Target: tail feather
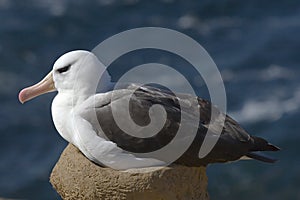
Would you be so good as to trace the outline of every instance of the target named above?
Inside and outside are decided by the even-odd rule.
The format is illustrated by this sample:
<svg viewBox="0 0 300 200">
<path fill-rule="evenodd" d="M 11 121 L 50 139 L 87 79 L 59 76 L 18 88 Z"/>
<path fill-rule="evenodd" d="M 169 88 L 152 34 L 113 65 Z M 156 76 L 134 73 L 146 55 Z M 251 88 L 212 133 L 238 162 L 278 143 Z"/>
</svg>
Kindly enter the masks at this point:
<svg viewBox="0 0 300 200">
<path fill-rule="evenodd" d="M 272 158 L 265 155 L 261 153 L 255 152 L 253 151 L 279 151 L 280 149 L 280 148 L 268 142 L 264 139 L 259 137 L 251 136 L 253 143 L 252 148 L 250 148 L 250 152 L 249 152 L 245 155 L 250 158 L 255 159 L 260 161 L 269 163 L 273 163 L 277 161 L 277 159 Z"/>
<path fill-rule="evenodd" d="M 280 149 L 280 148 L 274 145 L 269 143 L 265 140 L 263 138 L 252 136 L 253 142 L 253 148 L 252 146 L 251 151 L 279 151 Z"/>
<path fill-rule="evenodd" d="M 273 158 L 272 158 L 262 154 L 260 154 L 256 152 L 250 152 L 246 154 L 247 157 L 258 160 L 264 162 L 270 163 L 274 163 L 278 160 Z"/>
</svg>

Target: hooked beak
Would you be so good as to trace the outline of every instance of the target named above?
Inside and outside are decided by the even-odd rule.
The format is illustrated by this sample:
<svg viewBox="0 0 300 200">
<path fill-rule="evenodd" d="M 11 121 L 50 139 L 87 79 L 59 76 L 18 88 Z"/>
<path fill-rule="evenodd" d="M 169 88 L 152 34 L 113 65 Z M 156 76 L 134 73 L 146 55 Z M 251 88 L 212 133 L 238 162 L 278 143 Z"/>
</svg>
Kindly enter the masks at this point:
<svg viewBox="0 0 300 200">
<path fill-rule="evenodd" d="M 19 100 L 22 104 L 40 95 L 50 92 L 56 91 L 56 88 L 55 88 L 53 79 L 52 70 L 48 75 L 43 78 L 40 82 L 32 86 L 25 88 L 19 92 Z"/>
</svg>

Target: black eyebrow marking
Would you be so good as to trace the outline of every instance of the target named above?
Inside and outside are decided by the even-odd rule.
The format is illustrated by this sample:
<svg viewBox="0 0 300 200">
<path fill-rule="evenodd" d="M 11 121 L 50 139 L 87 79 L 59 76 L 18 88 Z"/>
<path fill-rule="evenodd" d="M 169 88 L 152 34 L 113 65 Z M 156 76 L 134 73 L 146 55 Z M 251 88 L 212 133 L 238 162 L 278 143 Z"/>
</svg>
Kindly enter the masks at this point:
<svg viewBox="0 0 300 200">
<path fill-rule="evenodd" d="M 70 64 L 66 66 L 58 69 L 56 71 L 60 73 L 63 73 L 69 70 L 71 66 L 71 64 Z"/>
</svg>

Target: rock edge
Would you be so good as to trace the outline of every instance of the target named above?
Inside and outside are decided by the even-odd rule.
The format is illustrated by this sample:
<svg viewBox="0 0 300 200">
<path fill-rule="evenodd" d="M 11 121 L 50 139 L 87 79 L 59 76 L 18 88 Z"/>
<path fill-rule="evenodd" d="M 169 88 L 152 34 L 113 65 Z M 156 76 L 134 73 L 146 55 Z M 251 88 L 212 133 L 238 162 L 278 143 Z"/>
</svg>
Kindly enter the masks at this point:
<svg viewBox="0 0 300 200">
<path fill-rule="evenodd" d="M 79 199 L 127 200 L 205 200 L 209 199 L 207 191 L 207 179 L 205 167 L 189 167 L 174 165 L 158 169 L 154 171 L 150 168 L 134 169 L 127 171 L 117 171 L 112 169 L 99 166 L 89 160 L 73 145 L 69 144 L 62 153 L 51 174 L 50 181 L 54 188 L 64 200 Z"/>
</svg>

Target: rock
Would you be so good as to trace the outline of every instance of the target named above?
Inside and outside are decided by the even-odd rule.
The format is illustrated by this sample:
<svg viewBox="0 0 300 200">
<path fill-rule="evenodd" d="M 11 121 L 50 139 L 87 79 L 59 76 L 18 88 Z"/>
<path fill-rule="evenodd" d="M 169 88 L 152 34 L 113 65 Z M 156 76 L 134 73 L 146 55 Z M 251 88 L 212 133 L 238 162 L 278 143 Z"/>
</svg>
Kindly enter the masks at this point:
<svg viewBox="0 0 300 200">
<path fill-rule="evenodd" d="M 207 179 L 205 167 L 188 167 L 176 165 L 155 170 L 152 168 L 134 169 L 126 171 L 117 171 L 112 169 L 99 166 L 90 161 L 74 146 L 69 144 L 64 151 L 55 166 L 51 174 L 50 181 L 53 186 L 63 199 L 67 200 L 74 199 L 85 199 L 130 200 L 209 200 L 207 190 Z"/>
</svg>

